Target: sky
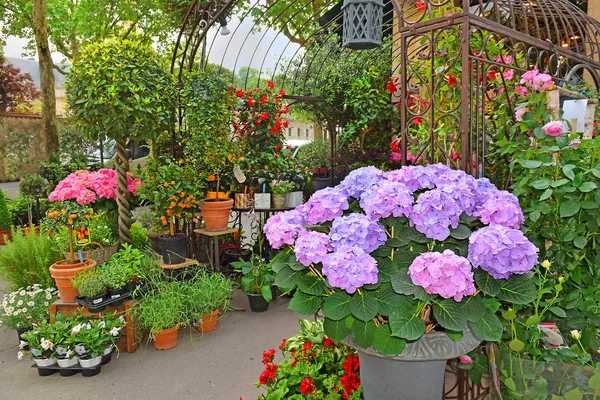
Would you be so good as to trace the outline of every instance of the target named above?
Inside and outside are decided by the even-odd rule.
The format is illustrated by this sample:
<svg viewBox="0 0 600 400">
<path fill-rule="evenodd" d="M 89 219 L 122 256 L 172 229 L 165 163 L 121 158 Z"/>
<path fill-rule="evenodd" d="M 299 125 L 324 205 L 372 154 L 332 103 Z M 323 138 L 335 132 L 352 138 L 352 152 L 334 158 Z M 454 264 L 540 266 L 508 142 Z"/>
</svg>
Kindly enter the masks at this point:
<svg viewBox="0 0 600 400">
<path fill-rule="evenodd" d="M 228 28 L 231 32 L 227 37 L 218 33 L 216 28 L 211 29 L 207 43 L 207 51 L 209 55 L 209 62 L 219 65 L 222 63 L 225 68 L 238 71 L 241 66 L 248 66 L 259 69 L 262 65 L 262 70 L 268 70 L 274 68 L 282 52 L 284 57 L 291 58 L 300 47 L 290 42 L 286 37 L 271 29 L 252 33 L 249 37 L 248 35 L 253 28 L 253 23 L 249 17 L 241 23 L 234 16 L 228 24 Z M 28 40 L 15 37 L 8 37 L 4 49 L 5 57 L 22 58 L 23 48 Z M 52 58 L 59 63 L 63 57 L 56 52 Z M 199 53 L 197 58 L 199 61 Z"/>
</svg>

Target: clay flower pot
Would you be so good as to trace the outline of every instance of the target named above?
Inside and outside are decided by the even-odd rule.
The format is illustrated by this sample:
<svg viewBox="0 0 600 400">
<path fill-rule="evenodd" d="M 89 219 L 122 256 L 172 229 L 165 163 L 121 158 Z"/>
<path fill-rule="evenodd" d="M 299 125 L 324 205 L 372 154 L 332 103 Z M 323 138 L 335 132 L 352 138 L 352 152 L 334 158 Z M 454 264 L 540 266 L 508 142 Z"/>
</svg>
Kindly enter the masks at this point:
<svg viewBox="0 0 600 400">
<path fill-rule="evenodd" d="M 233 199 L 227 199 L 216 201 L 216 199 L 204 199 L 202 204 L 199 206 L 204 220 L 206 230 L 213 232 L 221 231 L 227 229 L 231 209 L 233 206 Z"/>
<path fill-rule="evenodd" d="M 52 277 L 55 281 L 61 300 L 70 303 L 74 302 L 75 297 L 79 296 L 79 293 L 77 289 L 73 288 L 70 281 L 76 274 L 84 270 L 95 268 L 97 263 L 93 260 L 84 258 L 83 262 L 67 260 L 61 260 L 52 265 L 49 269 Z"/>
<path fill-rule="evenodd" d="M 174 327 L 157 332 L 153 332 L 154 338 L 154 347 L 158 350 L 168 350 L 174 348 L 177 344 L 178 331 L 179 327 L 176 326 Z"/>
<path fill-rule="evenodd" d="M 202 314 L 202 319 L 197 326 L 197 330 L 202 333 L 207 333 L 212 331 L 216 329 L 217 325 L 218 316 L 219 310 L 217 309 L 209 313 Z"/>
</svg>

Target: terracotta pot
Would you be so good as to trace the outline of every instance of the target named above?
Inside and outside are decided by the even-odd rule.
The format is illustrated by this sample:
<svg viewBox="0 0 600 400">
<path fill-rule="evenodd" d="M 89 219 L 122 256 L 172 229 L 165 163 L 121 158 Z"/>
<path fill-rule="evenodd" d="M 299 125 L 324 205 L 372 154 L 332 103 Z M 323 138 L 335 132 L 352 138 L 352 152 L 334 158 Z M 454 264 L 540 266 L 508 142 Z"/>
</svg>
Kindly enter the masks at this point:
<svg viewBox="0 0 600 400">
<path fill-rule="evenodd" d="M 73 303 L 75 298 L 80 294 L 77 289 L 73 288 L 70 281 L 76 274 L 82 271 L 95 268 L 97 264 L 95 260 L 88 259 L 84 259 L 84 262 L 76 262 L 74 263 L 70 260 L 62 260 L 55 263 L 49 268 L 51 276 L 55 281 L 61 300 L 68 303 Z"/>
<path fill-rule="evenodd" d="M 204 220 L 206 230 L 213 232 L 221 231 L 227 229 L 231 209 L 233 206 L 233 200 L 231 199 L 217 201 L 214 199 L 205 199 L 200 206 L 201 213 Z"/>
<path fill-rule="evenodd" d="M 228 199 L 230 196 L 231 192 L 219 192 L 219 199 Z M 216 197 L 217 192 L 215 191 L 209 191 L 207 194 L 207 198 L 210 199 L 215 199 Z"/>
<path fill-rule="evenodd" d="M 202 314 L 202 321 L 198 323 L 197 328 L 198 332 L 206 333 L 210 332 L 216 329 L 217 325 L 218 316 L 219 310 L 217 309 L 209 313 Z"/>
<path fill-rule="evenodd" d="M 12 234 L 11 230 L 0 230 L 0 245 L 4 245 L 8 243 L 8 241 L 12 240 Z"/>
<path fill-rule="evenodd" d="M 154 347 L 158 350 L 168 350 L 173 348 L 177 345 L 178 329 L 180 327 L 177 326 L 157 332 L 154 332 Z"/>
</svg>

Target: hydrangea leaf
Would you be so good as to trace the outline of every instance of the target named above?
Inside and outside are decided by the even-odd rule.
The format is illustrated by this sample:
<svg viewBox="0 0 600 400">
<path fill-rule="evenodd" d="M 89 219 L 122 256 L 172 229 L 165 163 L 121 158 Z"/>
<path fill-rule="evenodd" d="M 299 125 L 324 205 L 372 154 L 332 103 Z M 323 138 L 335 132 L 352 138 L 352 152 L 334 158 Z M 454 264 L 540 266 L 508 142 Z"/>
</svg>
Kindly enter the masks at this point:
<svg viewBox="0 0 600 400">
<path fill-rule="evenodd" d="M 395 293 L 391 287 L 385 287 L 378 291 L 376 300 L 379 302 L 379 313 L 383 315 L 388 316 L 400 309 L 408 307 L 410 312 L 411 304 L 406 296 L 399 294 Z M 412 308 L 414 309 L 414 305 Z"/>
<path fill-rule="evenodd" d="M 311 275 L 307 275 L 299 279 L 297 283 L 299 289 L 306 294 L 318 296 L 322 295 L 324 290 L 325 285 L 323 281 L 320 279 Z"/>
<path fill-rule="evenodd" d="M 463 337 L 464 336 L 464 332 L 458 331 L 446 330 L 446 333 L 449 338 L 453 341 L 456 342 L 460 341 Z"/>
<path fill-rule="evenodd" d="M 452 237 L 458 240 L 463 240 L 468 239 L 472 232 L 466 225 L 461 224 L 459 224 L 456 229 L 451 230 L 450 235 Z"/>
<path fill-rule="evenodd" d="M 389 318 L 391 333 L 393 335 L 408 340 L 418 340 L 425 332 L 426 325 L 419 317 L 418 315 L 411 315 L 407 316 L 399 313 L 392 313 Z"/>
<path fill-rule="evenodd" d="M 334 341 L 339 342 L 346 338 L 351 331 L 351 327 L 354 320 L 351 316 L 336 321 L 329 318 L 325 318 L 324 323 L 324 331 L 325 335 Z"/>
<path fill-rule="evenodd" d="M 389 324 L 383 324 L 376 328 L 373 343 L 373 347 L 382 354 L 388 356 L 395 356 L 401 353 L 405 349 L 406 345 L 406 341 L 400 338 L 391 336 L 391 332 Z"/>
<path fill-rule="evenodd" d="M 411 279 L 408 275 L 408 269 L 402 269 L 393 276 L 391 280 L 392 287 L 395 292 L 399 294 L 410 295 L 414 295 L 418 300 L 428 301 L 434 298 L 436 296 L 427 294 L 423 288 L 414 284 Z"/>
<path fill-rule="evenodd" d="M 433 301 L 433 315 L 438 323 L 444 328 L 456 331 L 463 331 L 467 323 L 467 319 L 466 314 L 462 306 L 458 303 L 451 299 L 445 299 L 440 301 Z"/>
<path fill-rule="evenodd" d="M 528 304 L 535 300 L 537 296 L 536 286 L 532 279 L 521 279 L 512 277 L 502 283 L 501 288 L 498 294 L 498 298 L 501 300 L 516 304 Z"/>
<path fill-rule="evenodd" d="M 470 323 L 470 326 L 474 333 L 479 338 L 484 341 L 492 341 L 496 342 L 500 340 L 502 335 L 503 329 L 502 324 L 499 318 L 490 310 L 486 310 L 483 316 L 479 321 Z"/>
<path fill-rule="evenodd" d="M 365 348 L 368 348 L 372 346 L 375 332 L 376 328 L 375 323 L 371 320 L 366 322 L 355 320 L 352 326 L 352 338 L 356 344 Z"/>
<path fill-rule="evenodd" d="M 468 296 L 464 302 L 463 300 L 463 306 L 465 310 L 468 322 L 476 322 L 480 320 L 485 312 L 486 308 L 484 303 L 480 297 L 476 296 Z"/>
<path fill-rule="evenodd" d="M 338 291 L 333 294 L 327 297 L 323 305 L 323 312 L 325 316 L 329 319 L 337 321 L 345 318 L 351 314 L 350 308 L 349 306 L 351 298 L 350 295 L 342 291 Z"/>
<path fill-rule="evenodd" d="M 370 292 L 366 291 L 362 291 L 360 294 L 357 292 L 353 295 L 350 301 L 349 306 L 351 312 L 354 317 L 362 321 L 366 322 L 374 318 L 377 314 L 379 310 L 379 304 L 374 295 Z"/>
<path fill-rule="evenodd" d="M 286 267 L 291 260 L 294 259 L 294 256 L 290 249 L 286 249 L 277 253 L 270 263 L 271 269 L 272 267 L 273 272 L 278 273 L 285 267 Z"/>
<path fill-rule="evenodd" d="M 491 296 L 496 296 L 500 291 L 500 283 L 494 279 L 491 275 L 484 271 L 480 269 L 476 269 L 474 273 L 475 281 L 479 289 L 485 294 Z"/>
<path fill-rule="evenodd" d="M 276 274 L 274 283 L 280 288 L 284 291 L 289 291 L 295 288 L 301 276 L 305 274 L 305 271 L 293 271 L 290 267 L 286 265 Z"/>
<path fill-rule="evenodd" d="M 319 296 L 312 296 L 307 294 L 300 291 L 295 291 L 294 295 L 289 304 L 289 309 L 290 309 L 299 313 L 307 315 L 314 314 L 320 307 L 323 299 Z"/>
<path fill-rule="evenodd" d="M 392 260 L 388 258 L 385 258 L 381 260 L 377 260 L 377 266 L 379 270 L 378 278 L 380 283 L 389 282 L 391 278 L 397 271 L 396 266 Z"/>
</svg>

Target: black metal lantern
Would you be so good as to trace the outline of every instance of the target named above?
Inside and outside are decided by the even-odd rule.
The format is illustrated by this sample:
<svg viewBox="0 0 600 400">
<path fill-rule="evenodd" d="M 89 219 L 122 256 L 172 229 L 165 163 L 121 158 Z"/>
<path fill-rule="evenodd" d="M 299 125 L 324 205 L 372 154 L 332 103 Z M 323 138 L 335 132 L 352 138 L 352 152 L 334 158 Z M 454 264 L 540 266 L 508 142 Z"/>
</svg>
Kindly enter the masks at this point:
<svg viewBox="0 0 600 400">
<path fill-rule="evenodd" d="M 343 7 L 343 46 L 352 49 L 371 49 L 380 46 L 382 42 L 382 36 L 383 6 L 384 8 L 383 0 L 344 0 Z"/>
</svg>

